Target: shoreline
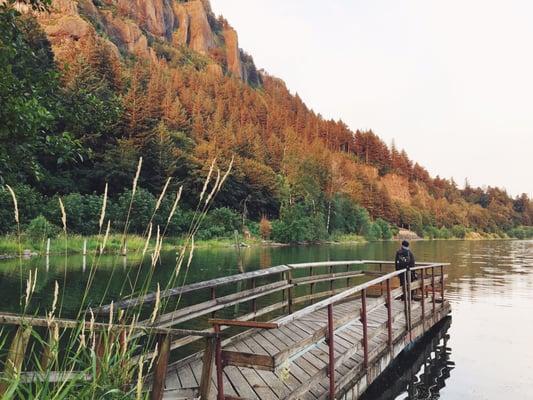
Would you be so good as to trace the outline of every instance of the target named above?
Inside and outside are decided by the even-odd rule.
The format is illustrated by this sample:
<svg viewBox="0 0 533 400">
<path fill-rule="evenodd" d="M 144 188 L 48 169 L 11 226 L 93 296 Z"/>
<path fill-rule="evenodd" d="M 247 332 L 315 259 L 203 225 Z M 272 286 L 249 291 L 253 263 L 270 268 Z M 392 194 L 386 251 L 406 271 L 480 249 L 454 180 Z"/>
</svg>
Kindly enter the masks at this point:
<svg viewBox="0 0 533 400">
<path fill-rule="evenodd" d="M 355 235 L 348 236 L 334 239 L 310 242 L 283 243 L 268 241 L 257 238 L 247 239 L 240 237 L 237 244 L 234 239 L 226 238 L 219 238 L 207 240 L 200 240 L 195 242 L 195 249 L 209 249 L 238 247 L 243 249 L 250 248 L 270 248 L 296 246 L 331 245 L 341 245 L 350 244 L 354 245 L 371 243 L 363 237 Z M 26 240 L 21 243 L 19 249 L 18 240 L 10 236 L 2 236 L 0 240 L 0 261 L 12 259 L 21 257 L 25 259 L 41 256 L 45 256 L 44 241 L 37 243 Z M 61 238 L 54 239 L 50 248 L 49 256 L 57 256 L 66 254 L 83 255 L 83 243 L 87 242 L 86 255 L 94 254 L 99 245 L 99 236 L 83 236 L 75 235 L 65 240 Z M 464 238 L 425 238 L 409 239 L 414 242 L 421 241 L 439 241 L 462 240 L 467 241 L 520 240 L 512 237 L 496 237 L 496 235 L 474 235 Z M 138 235 L 131 235 L 127 237 L 127 250 L 126 255 L 138 252 L 144 248 L 146 241 Z M 121 246 L 122 240 L 117 235 L 113 235 L 107 242 L 103 255 L 114 255 L 121 254 Z M 162 251 L 169 251 L 183 248 L 184 238 L 169 237 L 163 242 Z M 398 241 L 404 239 L 396 237 L 388 240 L 382 239 L 371 242 L 383 242 Z M 155 246 L 152 241 L 148 247 L 149 251 Z"/>
</svg>

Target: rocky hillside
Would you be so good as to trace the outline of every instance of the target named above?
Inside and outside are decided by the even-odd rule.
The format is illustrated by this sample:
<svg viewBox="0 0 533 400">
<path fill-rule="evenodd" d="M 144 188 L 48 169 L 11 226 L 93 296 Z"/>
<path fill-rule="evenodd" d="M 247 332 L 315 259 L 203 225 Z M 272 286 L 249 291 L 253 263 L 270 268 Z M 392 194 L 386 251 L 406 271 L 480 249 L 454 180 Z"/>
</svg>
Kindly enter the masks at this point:
<svg viewBox="0 0 533 400">
<path fill-rule="evenodd" d="M 170 46 L 175 49 L 189 49 L 205 57 L 207 70 L 216 75 L 231 75 L 252 85 L 260 85 L 260 78 L 251 58 L 239 48 L 237 32 L 222 18 L 216 19 L 207 0 L 193 0 L 187 1 L 161 0 L 53 0 L 50 12 L 39 13 L 38 19 L 50 40 L 57 59 L 61 62 L 65 53 L 70 54 L 86 41 L 98 37 L 113 51 L 117 58 L 131 56 L 154 59 L 165 56 L 159 49 L 163 46 Z"/>
</svg>

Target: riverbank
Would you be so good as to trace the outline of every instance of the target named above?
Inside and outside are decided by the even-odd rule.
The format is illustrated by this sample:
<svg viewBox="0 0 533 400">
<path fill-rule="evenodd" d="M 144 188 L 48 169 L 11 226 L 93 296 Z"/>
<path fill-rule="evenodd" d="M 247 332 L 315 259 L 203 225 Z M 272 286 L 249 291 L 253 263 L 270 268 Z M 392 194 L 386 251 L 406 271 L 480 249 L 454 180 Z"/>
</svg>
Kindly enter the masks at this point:
<svg viewBox="0 0 533 400">
<path fill-rule="evenodd" d="M 328 244 L 361 244 L 370 242 L 364 236 L 353 234 L 343 234 L 341 235 L 332 235 L 331 239 L 314 242 L 290 243 L 281 243 L 263 240 L 259 237 L 253 236 L 245 239 L 241 234 L 237 239 L 226 237 L 195 241 L 195 248 L 222 248 L 233 247 L 237 244 L 240 248 L 257 247 L 283 247 L 293 245 Z M 46 254 L 46 240 L 35 240 L 22 235 L 20 242 L 15 235 L 0 236 L 0 259 L 13 258 L 21 255 L 28 257 Z M 86 243 L 86 254 L 93 254 L 101 247 L 102 237 L 95 235 L 88 236 L 72 235 L 66 239 L 62 236 L 50 240 L 50 255 L 73 254 L 82 254 L 84 250 L 84 243 Z M 463 238 L 452 237 L 448 238 L 435 238 L 427 237 L 416 239 L 418 241 L 447 240 L 490 240 L 517 239 L 505 234 L 470 232 Z M 126 243 L 127 254 L 136 253 L 142 251 L 146 244 L 145 238 L 138 235 L 128 235 Z M 122 247 L 122 234 L 113 234 L 108 237 L 104 253 L 109 254 L 120 254 Z M 162 251 L 170 251 L 180 249 L 185 243 L 185 237 L 170 237 L 163 240 Z M 155 240 L 151 240 L 148 248 L 149 252 L 155 245 Z M 390 240 L 401 240 L 401 238 L 395 238 Z"/>
</svg>

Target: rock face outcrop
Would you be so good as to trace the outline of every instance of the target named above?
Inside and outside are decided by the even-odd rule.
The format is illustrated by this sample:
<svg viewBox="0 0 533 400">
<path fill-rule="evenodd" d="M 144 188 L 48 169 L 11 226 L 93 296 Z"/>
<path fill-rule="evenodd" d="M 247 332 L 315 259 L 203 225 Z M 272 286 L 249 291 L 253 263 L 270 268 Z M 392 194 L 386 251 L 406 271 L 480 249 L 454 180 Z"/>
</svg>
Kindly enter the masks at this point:
<svg viewBox="0 0 533 400">
<path fill-rule="evenodd" d="M 206 10 L 203 4 L 200 0 L 194 0 L 187 3 L 175 3 L 174 10 L 178 23 L 178 28 L 175 36 L 176 44 L 181 45 L 185 45 L 194 50 L 204 55 L 208 54 L 210 49 L 216 47 L 214 34 L 208 20 Z"/>
<path fill-rule="evenodd" d="M 243 73 L 242 66 L 238 44 L 238 39 L 237 32 L 232 28 L 228 26 L 223 30 L 223 34 L 226 47 L 227 63 L 228 70 L 232 75 L 241 79 L 243 78 Z"/>
<path fill-rule="evenodd" d="M 148 42 L 146 37 L 141 30 L 138 25 L 129 20 L 127 20 L 120 18 L 115 18 L 111 12 L 107 11 L 103 11 L 102 14 L 106 29 L 106 33 L 112 38 L 113 38 L 115 43 L 118 43 L 122 50 L 128 51 L 130 53 L 146 57 L 150 55 L 150 51 L 148 47 Z"/>
<path fill-rule="evenodd" d="M 191 0 L 187 1 L 167 0 L 86 0 L 53 0 L 50 13 L 40 13 L 38 19 L 53 45 L 56 54 L 75 48 L 77 42 L 91 35 L 106 34 L 98 40 L 106 40 L 118 54 L 117 48 L 126 53 L 130 53 L 136 56 L 156 58 L 155 52 L 151 46 L 152 41 L 163 41 L 174 47 L 186 47 L 211 59 L 205 70 L 217 76 L 226 73 L 242 80 L 247 80 L 250 59 L 246 59 L 246 69 L 238 43 L 237 32 L 225 22 L 221 24 L 215 19 L 208 0 Z"/>
</svg>

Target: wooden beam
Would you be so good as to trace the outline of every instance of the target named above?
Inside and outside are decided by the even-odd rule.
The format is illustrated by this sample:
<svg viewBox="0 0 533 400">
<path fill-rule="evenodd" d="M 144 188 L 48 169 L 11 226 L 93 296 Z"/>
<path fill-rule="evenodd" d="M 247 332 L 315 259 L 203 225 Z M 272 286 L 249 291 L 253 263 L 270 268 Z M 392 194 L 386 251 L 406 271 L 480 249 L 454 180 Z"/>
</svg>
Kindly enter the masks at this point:
<svg viewBox="0 0 533 400">
<path fill-rule="evenodd" d="M 241 352 L 222 350 L 222 359 L 223 365 L 228 365 L 258 369 L 267 370 L 271 371 L 274 370 L 274 360 L 272 356 L 250 353 Z"/>
<path fill-rule="evenodd" d="M 297 286 L 313 283 L 336 280 L 359 276 L 363 276 L 364 275 L 363 271 L 351 271 L 347 272 L 344 272 L 328 274 L 308 276 L 300 278 L 293 279 L 292 282 Z"/>
<path fill-rule="evenodd" d="M 96 322 L 92 324 L 95 329 L 102 330 L 120 331 L 132 329 L 135 331 L 141 331 L 152 334 L 169 334 L 176 337 L 191 336 L 196 336 L 207 337 L 214 335 L 209 332 L 185 329 L 174 329 L 136 325 L 134 326 L 123 324 L 112 324 L 111 327 L 106 323 L 100 323 Z M 16 325 L 23 326 L 27 325 L 32 326 L 48 327 L 50 321 L 45 317 L 13 314 L 11 313 L 0 313 L 0 325 Z M 82 322 L 77 320 L 61 319 L 56 318 L 52 322 L 60 328 L 78 328 L 82 326 Z M 86 330 L 89 330 L 89 324 L 86 324 Z"/>
<path fill-rule="evenodd" d="M 250 328 L 269 329 L 273 329 L 278 327 L 278 323 L 270 322 L 246 321 L 232 320 L 226 319 L 208 319 L 208 323 L 214 325 L 227 326 L 246 327 Z"/>
</svg>

